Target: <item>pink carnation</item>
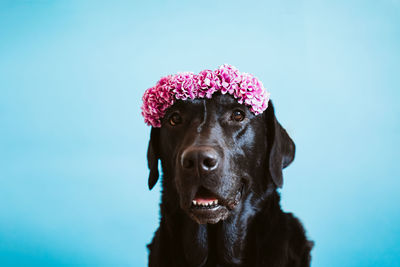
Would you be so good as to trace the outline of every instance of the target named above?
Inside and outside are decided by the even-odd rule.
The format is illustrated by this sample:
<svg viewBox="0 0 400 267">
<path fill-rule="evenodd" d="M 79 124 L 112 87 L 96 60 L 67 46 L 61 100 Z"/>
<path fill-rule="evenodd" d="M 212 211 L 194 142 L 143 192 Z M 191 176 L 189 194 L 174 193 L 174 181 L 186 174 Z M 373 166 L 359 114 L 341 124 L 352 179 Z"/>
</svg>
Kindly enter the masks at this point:
<svg viewBox="0 0 400 267">
<path fill-rule="evenodd" d="M 231 94 L 236 90 L 238 85 L 237 84 L 239 78 L 240 72 L 234 67 L 230 65 L 225 64 L 215 71 L 216 75 L 220 78 L 221 84 L 221 93 L 225 95 L 228 91 L 230 95 Z"/>
<path fill-rule="evenodd" d="M 176 99 L 180 99 L 185 100 L 188 98 L 194 99 L 197 95 L 197 83 L 196 85 L 197 77 L 193 73 L 189 72 L 184 72 L 186 73 L 181 73 L 176 75 L 173 80 L 173 87 L 174 87 L 173 91 L 175 94 Z"/>
<path fill-rule="evenodd" d="M 190 72 L 186 72 L 175 75 L 169 75 L 160 79 L 155 86 L 146 90 L 143 96 L 142 114 L 145 120 L 145 123 L 154 127 L 161 127 L 161 120 L 164 116 L 167 109 L 174 104 L 175 100 L 182 100 L 200 98 L 211 98 L 215 92 L 220 92 L 223 94 L 229 93 L 241 104 L 248 105 L 250 110 L 256 115 L 260 114 L 267 109 L 270 94 L 265 89 L 260 81 L 250 74 L 244 73 L 240 73 L 235 67 L 226 64 L 214 71 L 208 70 L 203 70 L 197 75 Z"/>
<path fill-rule="evenodd" d="M 198 87 L 199 85 L 198 92 L 198 97 L 202 98 L 206 97 L 207 98 L 211 98 L 212 94 L 218 90 L 220 89 L 221 85 L 219 77 L 212 71 L 210 70 L 204 70 L 199 73 L 198 78 Z"/>
</svg>

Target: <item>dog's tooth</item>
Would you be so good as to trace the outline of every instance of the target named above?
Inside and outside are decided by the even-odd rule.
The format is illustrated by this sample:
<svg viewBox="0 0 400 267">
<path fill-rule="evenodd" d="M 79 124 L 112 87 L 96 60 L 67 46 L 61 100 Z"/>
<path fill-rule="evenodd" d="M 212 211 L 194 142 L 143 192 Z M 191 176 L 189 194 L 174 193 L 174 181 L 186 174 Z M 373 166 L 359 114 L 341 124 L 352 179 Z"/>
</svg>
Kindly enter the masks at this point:
<svg viewBox="0 0 400 267">
<path fill-rule="evenodd" d="M 197 201 L 195 200 L 192 201 L 193 205 L 197 205 Z"/>
<path fill-rule="evenodd" d="M 218 200 L 214 200 L 213 203 L 215 205 L 219 204 L 218 203 Z"/>
</svg>

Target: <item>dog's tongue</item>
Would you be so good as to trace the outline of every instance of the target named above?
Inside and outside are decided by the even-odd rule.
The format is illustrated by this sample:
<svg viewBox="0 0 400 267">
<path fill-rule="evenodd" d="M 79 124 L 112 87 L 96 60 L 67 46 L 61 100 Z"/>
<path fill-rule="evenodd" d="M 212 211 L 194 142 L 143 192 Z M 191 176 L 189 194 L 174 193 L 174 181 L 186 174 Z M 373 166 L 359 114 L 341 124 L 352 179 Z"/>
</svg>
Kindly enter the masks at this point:
<svg viewBox="0 0 400 267">
<path fill-rule="evenodd" d="M 218 199 L 211 197 L 196 197 L 194 200 L 199 204 L 205 204 L 216 201 Z"/>
</svg>

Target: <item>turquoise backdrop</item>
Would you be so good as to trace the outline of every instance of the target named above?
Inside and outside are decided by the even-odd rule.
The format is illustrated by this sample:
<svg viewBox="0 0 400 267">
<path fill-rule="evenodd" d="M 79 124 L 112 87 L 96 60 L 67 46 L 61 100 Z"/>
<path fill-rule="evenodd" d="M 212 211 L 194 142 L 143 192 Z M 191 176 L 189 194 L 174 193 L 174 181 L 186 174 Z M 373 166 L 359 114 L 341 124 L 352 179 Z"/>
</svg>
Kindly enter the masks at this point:
<svg viewBox="0 0 400 267">
<path fill-rule="evenodd" d="M 199 71 L 206 68 L 213 69 L 224 63 L 229 63 L 260 78 L 268 89 L 275 104 L 278 118 L 296 142 L 297 154 L 294 162 L 285 172 L 284 186 L 281 191 L 283 210 L 294 212 L 306 226 L 308 236 L 315 241 L 312 267 L 345 267 L 400 266 L 400 70 L 400 0 L 364 1 L 347 0 L 331 1 L 297 0 L 277 1 L 90 1 L 68 0 L 0 0 L 0 266 L 147 266 L 146 244 L 150 241 L 159 221 L 160 184 L 151 192 L 147 187 L 146 153 L 149 131 L 140 114 L 141 97 L 145 89 L 154 85 L 161 76 L 180 71 Z"/>
</svg>

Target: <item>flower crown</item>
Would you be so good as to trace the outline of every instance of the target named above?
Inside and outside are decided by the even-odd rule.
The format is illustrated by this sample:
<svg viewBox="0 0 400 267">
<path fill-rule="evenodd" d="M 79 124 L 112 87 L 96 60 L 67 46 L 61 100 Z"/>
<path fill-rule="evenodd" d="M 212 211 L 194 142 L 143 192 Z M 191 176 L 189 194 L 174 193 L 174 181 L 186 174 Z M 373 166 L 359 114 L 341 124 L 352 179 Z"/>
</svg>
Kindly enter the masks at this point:
<svg viewBox="0 0 400 267">
<path fill-rule="evenodd" d="M 230 94 L 236 99 L 238 103 L 247 105 L 254 114 L 258 115 L 267 109 L 270 93 L 266 91 L 261 82 L 249 73 L 241 73 L 233 66 L 226 64 L 221 66 L 216 71 L 208 70 L 203 70 L 198 74 L 194 74 L 190 72 L 179 73 L 175 75 L 169 75 L 160 79 L 155 86 L 146 90 L 143 96 L 142 114 L 146 124 L 155 127 L 161 127 L 161 120 L 165 114 L 167 109 L 174 104 L 176 100 L 182 100 L 200 98 L 211 98 L 214 93 L 219 92 L 222 94 Z"/>
</svg>

